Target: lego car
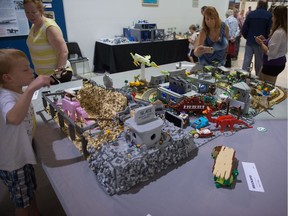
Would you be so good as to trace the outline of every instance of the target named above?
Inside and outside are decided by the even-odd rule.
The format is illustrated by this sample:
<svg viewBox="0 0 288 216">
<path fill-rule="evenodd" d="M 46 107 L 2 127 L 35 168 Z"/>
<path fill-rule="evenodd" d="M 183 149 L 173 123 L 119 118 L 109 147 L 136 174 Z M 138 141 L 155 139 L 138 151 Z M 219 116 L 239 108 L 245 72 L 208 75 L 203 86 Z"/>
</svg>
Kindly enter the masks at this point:
<svg viewBox="0 0 288 216">
<path fill-rule="evenodd" d="M 194 121 L 192 122 L 191 126 L 195 128 L 196 129 L 198 129 L 203 128 L 209 124 L 209 122 L 207 118 L 203 116 L 201 117 L 200 117 Z"/>
<path fill-rule="evenodd" d="M 204 138 L 211 137 L 215 134 L 214 133 L 210 131 L 210 130 L 206 128 L 203 128 L 199 130 L 198 129 L 190 131 L 190 133 L 195 139 L 200 138 Z"/>
</svg>

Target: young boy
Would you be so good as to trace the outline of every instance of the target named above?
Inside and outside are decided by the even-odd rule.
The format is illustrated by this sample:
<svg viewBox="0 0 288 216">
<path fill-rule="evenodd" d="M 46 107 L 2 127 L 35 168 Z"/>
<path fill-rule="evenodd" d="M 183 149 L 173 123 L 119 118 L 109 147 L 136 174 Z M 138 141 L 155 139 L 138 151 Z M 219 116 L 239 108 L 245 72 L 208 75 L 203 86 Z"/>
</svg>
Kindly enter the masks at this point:
<svg viewBox="0 0 288 216">
<path fill-rule="evenodd" d="M 189 46 L 188 57 L 191 62 L 194 63 L 198 62 L 198 58 L 194 55 L 194 50 L 196 42 L 197 36 L 196 30 L 196 26 L 195 25 L 191 25 L 189 28 L 190 33 L 192 34 L 190 38 L 188 38 L 189 44 Z"/>
<path fill-rule="evenodd" d="M 11 199 L 16 208 L 15 215 L 39 215 L 34 194 L 34 190 L 36 190 L 36 182 L 33 165 L 31 164 L 36 164 L 36 158 L 32 146 L 32 138 L 35 127 L 35 120 L 33 108 L 31 104 L 32 97 L 35 91 L 44 86 L 50 86 L 50 77 L 41 75 L 34 79 L 33 72 L 30 67 L 29 62 L 26 56 L 22 51 L 14 49 L 0 49 L 0 135 L 1 139 L 0 146 L 0 177 L 9 190 Z M 22 86 L 28 86 L 23 93 Z"/>
</svg>

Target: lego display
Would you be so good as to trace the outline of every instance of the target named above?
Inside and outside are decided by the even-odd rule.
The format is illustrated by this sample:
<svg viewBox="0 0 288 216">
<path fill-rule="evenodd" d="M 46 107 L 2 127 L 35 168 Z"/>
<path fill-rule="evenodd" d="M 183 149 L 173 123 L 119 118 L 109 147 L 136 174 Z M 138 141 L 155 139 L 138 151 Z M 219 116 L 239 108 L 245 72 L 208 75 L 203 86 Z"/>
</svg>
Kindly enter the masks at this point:
<svg viewBox="0 0 288 216">
<path fill-rule="evenodd" d="M 228 127 L 230 128 L 230 131 L 233 131 L 235 123 L 236 124 L 242 124 L 246 126 L 247 128 L 251 128 L 253 127 L 247 124 L 247 123 L 242 120 L 238 119 L 240 118 L 235 118 L 234 116 L 230 115 L 225 115 L 219 116 L 216 118 L 212 118 L 211 113 L 212 113 L 212 109 L 209 108 L 209 105 L 207 108 L 203 113 L 205 113 L 209 122 L 216 123 L 216 129 L 219 125 L 220 127 L 220 131 L 223 132 L 224 132 L 225 128 Z"/>
<path fill-rule="evenodd" d="M 139 20 L 135 25 L 131 27 L 123 28 L 123 35 L 131 41 L 136 41 L 141 43 L 144 42 L 151 42 L 159 40 L 164 40 L 165 36 L 165 32 L 164 29 L 157 29 L 157 25 L 153 23 L 149 23 L 148 21 L 144 20 Z"/>
<path fill-rule="evenodd" d="M 110 195 L 123 192 L 142 182 L 149 180 L 156 174 L 165 170 L 172 165 L 193 158 L 196 154 L 199 147 L 220 136 L 231 136 L 239 131 L 252 128 L 254 121 L 254 116 L 285 99 L 287 95 L 284 89 L 255 79 L 249 78 L 241 72 L 229 71 L 224 68 L 211 66 L 195 73 L 187 73 L 185 69 L 172 70 L 159 75 L 153 75 L 149 81 L 141 82 L 140 75 L 134 76 L 134 82 L 125 81 L 125 85 L 119 89 L 113 87 L 113 81 L 108 74 L 103 76 L 104 87 L 91 80 L 83 81 L 83 86 L 76 89 L 63 91 L 54 93 L 44 92 L 42 96 L 44 106 L 59 124 L 62 129 L 68 128 L 68 135 L 73 141 L 88 161 L 91 169 L 95 172 L 98 181 Z M 218 154 L 215 161 L 215 178 L 218 186 L 231 186 L 237 175 L 231 169 L 228 176 L 218 175 L 219 168 L 217 160 L 221 161 L 222 153 L 228 152 L 229 148 L 214 151 Z M 133 59 L 138 62 L 151 64 L 150 57 L 139 57 L 135 54 Z M 234 154 L 229 154 L 230 160 L 234 162 Z"/>
<path fill-rule="evenodd" d="M 198 129 L 190 131 L 190 135 L 191 133 L 195 139 L 200 138 L 210 137 L 214 136 L 213 132 L 211 132 L 211 130 L 207 128 L 201 128 L 200 130 Z"/>
<path fill-rule="evenodd" d="M 115 140 L 111 140 L 108 144 L 104 144 L 100 150 L 91 155 L 89 162 L 90 166 L 95 173 L 98 180 L 109 194 L 113 194 L 129 190 L 133 186 L 141 182 L 146 181 L 161 171 L 167 169 L 170 165 L 175 164 L 187 158 L 197 149 L 190 135 L 185 132 L 171 123 L 156 116 L 153 105 L 139 108 L 135 110 L 135 115 L 125 121 L 124 130 Z"/>
<path fill-rule="evenodd" d="M 130 54 L 133 60 L 133 64 L 136 66 L 141 66 L 141 74 L 140 76 L 141 80 L 146 81 L 145 72 L 145 66 L 147 66 L 158 67 L 156 63 L 155 62 L 151 62 L 150 60 L 151 56 L 150 55 L 142 56 L 136 53 L 135 54 L 131 53 Z"/>
</svg>

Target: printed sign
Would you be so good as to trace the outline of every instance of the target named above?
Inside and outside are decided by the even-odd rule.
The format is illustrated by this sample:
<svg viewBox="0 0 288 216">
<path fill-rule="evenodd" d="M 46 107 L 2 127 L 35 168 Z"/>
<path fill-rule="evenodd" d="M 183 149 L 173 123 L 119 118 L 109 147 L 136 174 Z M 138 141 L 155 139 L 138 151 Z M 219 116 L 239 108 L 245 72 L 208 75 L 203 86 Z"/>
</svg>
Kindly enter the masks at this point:
<svg viewBox="0 0 288 216">
<path fill-rule="evenodd" d="M 261 180 L 257 171 L 256 166 L 254 163 L 242 162 L 242 164 L 244 171 L 245 175 L 249 190 L 252 191 L 260 192 L 264 192 L 264 189 Z"/>
<path fill-rule="evenodd" d="M 155 116 L 155 109 L 153 105 L 149 105 L 149 106 L 139 108 L 135 110 L 135 121 L 139 126 L 139 124 L 143 124 L 151 121 L 154 120 Z"/>
</svg>

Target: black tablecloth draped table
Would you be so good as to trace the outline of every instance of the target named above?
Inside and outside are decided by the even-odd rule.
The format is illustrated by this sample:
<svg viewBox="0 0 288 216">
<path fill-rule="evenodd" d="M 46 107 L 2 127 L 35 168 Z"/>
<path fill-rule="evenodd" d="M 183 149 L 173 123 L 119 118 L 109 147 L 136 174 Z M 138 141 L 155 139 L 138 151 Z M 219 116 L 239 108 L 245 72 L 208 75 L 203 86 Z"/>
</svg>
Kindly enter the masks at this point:
<svg viewBox="0 0 288 216">
<path fill-rule="evenodd" d="M 135 43 L 114 45 L 96 41 L 95 45 L 94 56 L 94 72 L 102 72 L 107 71 L 111 73 L 123 72 L 124 71 L 133 70 L 137 68 L 133 63 L 133 60 L 130 53 L 142 55 L 151 55 L 151 61 L 152 61 L 159 65 L 171 63 L 181 61 L 188 61 L 187 53 L 188 51 L 188 39 L 179 39 L 177 40 L 157 41 L 153 42 Z"/>
</svg>

